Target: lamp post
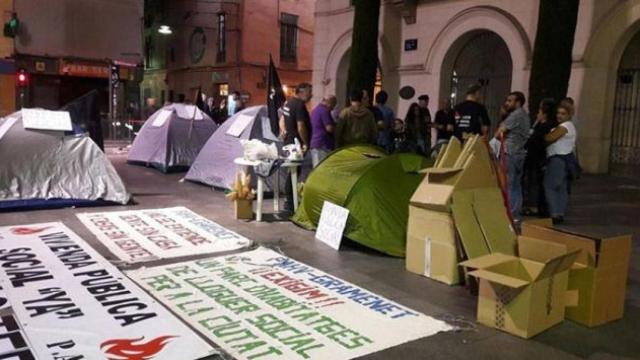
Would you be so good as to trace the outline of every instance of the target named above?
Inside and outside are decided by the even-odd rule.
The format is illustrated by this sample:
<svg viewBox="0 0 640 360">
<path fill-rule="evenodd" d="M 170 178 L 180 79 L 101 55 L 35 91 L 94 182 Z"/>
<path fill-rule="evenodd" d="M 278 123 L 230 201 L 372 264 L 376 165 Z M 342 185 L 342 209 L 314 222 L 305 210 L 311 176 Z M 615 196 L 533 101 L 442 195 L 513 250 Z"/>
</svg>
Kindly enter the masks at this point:
<svg viewBox="0 0 640 360">
<path fill-rule="evenodd" d="M 173 31 L 172 30 L 169 25 L 160 25 L 159 30 L 158 28 L 158 33 L 165 35 L 171 35 Z"/>
</svg>

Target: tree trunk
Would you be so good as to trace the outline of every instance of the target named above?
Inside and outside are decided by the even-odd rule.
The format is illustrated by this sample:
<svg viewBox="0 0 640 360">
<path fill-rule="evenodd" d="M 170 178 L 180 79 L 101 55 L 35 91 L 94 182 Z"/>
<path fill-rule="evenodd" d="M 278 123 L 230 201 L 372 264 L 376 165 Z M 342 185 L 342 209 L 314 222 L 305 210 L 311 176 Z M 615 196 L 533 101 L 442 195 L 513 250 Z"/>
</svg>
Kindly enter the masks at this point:
<svg viewBox="0 0 640 360">
<path fill-rule="evenodd" d="M 381 0 L 353 0 L 353 4 L 355 8 L 351 53 L 347 85 L 347 96 L 354 89 L 362 89 L 367 90 L 370 97 L 373 97 L 373 93 L 378 65 L 378 37 L 380 8 Z"/>
<path fill-rule="evenodd" d="M 530 113 L 533 117 L 537 113 L 540 101 L 546 98 L 552 98 L 558 101 L 566 96 L 572 65 L 572 54 L 578 14 L 579 0 L 540 0 L 537 32 L 535 41 L 529 86 L 529 105 Z"/>
</svg>

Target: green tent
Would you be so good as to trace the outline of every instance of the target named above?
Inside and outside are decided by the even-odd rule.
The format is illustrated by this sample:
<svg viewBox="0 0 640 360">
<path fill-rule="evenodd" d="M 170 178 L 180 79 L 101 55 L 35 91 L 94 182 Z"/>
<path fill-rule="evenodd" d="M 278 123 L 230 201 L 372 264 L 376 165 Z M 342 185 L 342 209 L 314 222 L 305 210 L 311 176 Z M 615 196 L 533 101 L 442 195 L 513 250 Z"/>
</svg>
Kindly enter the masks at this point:
<svg viewBox="0 0 640 360">
<path fill-rule="evenodd" d="M 409 200 L 425 175 L 416 173 L 429 165 L 429 159 L 413 154 L 400 154 L 388 155 L 377 147 L 356 145 L 338 150 L 329 155 L 309 176 L 305 184 L 302 202 L 292 220 L 299 225 L 311 230 L 317 227 L 324 200 L 346 208 L 350 211 L 344 235 L 353 241 L 393 256 L 405 256 L 405 248 Z"/>
</svg>

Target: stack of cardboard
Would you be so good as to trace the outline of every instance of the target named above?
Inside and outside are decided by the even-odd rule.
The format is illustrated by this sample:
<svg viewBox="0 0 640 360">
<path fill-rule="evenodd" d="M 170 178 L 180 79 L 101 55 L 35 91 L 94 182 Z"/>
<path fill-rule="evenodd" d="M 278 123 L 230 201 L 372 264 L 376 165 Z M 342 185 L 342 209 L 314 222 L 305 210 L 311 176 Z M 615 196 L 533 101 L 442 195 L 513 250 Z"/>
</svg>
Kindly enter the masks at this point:
<svg viewBox="0 0 640 360">
<path fill-rule="evenodd" d="M 631 235 L 608 238 L 593 238 L 552 228 L 549 219 L 525 222 L 522 226 L 522 236 L 517 237 L 511 225 L 487 146 L 477 137 L 471 137 L 462 148 L 456 138 L 441 152 L 433 168 L 425 170 L 426 176 L 411 198 L 408 224 L 406 268 L 410 271 L 449 284 L 460 283 L 462 269 L 469 269 L 468 275 L 479 279 L 478 322 L 527 339 L 561 322 L 566 318 L 587 326 L 596 326 L 622 317 L 631 245 Z"/>
<path fill-rule="evenodd" d="M 458 284 L 461 278 L 458 263 L 463 258 L 471 259 L 496 252 L 515 256 L 516 235 L 510 222 L 488 148 L 479 136 L 469 138 L 463 148 L 458 140 L 454 138 L 440 154 L 433 168 L 425 169 L 426 176 L 410 200 L 410 205 L 407 236 L 407 249 L 406 266 L 407 270 L 449 284 Z"/>
<path fill-rule="evenodd" d="M 524 222 L 522 226 L 522 232 L 524 236 L 534 237 L 545 240 L 552 244 L 563 244 L 569 251 L 580 250 L 578 257 L 569 271 L 569 279 L 568 288 L 579 293 L 577 306 L 568 309 L 566 318 L 589 327 L 597 326 L 623 317 L 627 277 L 631 248 L 631 235 L 620 236 L 605 238 L 595 238 L 568 232 L 553 228 L 550 219 L 539 220 Z"/>
<path fill-rule="evenodd" d="M 578 250 L 567 253 L 567 246 L 521 236 L 518 240 L 520 257 L 498 253 L 494 253 L 463 262 L 462 266 L 475 270 L 468 274 L 480 280 L 477 316 L 479 322 L 493 328 L 499 329 L 524 338 L 529 338 L 563 321 L 565 314 L 565 307 L 577 305 L 577 291 L 567 291 L 568 286 L 569 270 L 576 258 Z"/>
<path fill-rule="evenodd" d="M 522 236 L 518 238 L 519 257 L 495 253 L 462 262 L 462 266 L 473 270 L 468 274 L 479 279 L 480 283 L 477 316 L 480 323 L 526 338 L 531 337 L 559 323 L 565 318 L 590 327 L 604 324 L 623 317 L 627 275 L 631 248 L 631 235 L 603 238 L 590 237 L 552 228 L 550 219 L 527 221 L 522 226 Z"/>
</svg>

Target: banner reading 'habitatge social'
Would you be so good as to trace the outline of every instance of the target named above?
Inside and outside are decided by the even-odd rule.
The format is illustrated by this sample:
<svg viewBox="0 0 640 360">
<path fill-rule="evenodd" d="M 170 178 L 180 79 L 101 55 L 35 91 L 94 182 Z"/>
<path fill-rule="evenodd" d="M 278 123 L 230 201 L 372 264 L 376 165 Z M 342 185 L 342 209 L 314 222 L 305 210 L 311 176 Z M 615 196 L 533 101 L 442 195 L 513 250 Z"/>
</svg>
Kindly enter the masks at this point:
<svg viewBox="0 0 640 360">
<path fill-rule="evenodd" d="M 252 244 L 250 240 L 211 221 L 198 215 L 185 207 L 174 207 L 170 208 L 92 213 L 85 213 L 77 215 L 84 225 L 95 234 L 106 247 L 120 259 L 128 263 L 146 262 L 161 259 L 203 254 L 212 254 L 242 249 Z"/>
<path fill-rule="evenodd" d="M 445 323 L 427 316 L 268 249 L 260 249 L 235 255 L 130 271 L 126 273 L 186 321 L 238 359 L 308 359 L 337 360 L 358 357 L 452 328 Z"/>
<path fill-rule="evenodd" d="M 214 351 L 207 344 L 163 307 L 154 300 L 70 230 L 61 223 L 44 223 L 29 225 L 0 227 L 0 280 L 13 310 L 19 321 L 37 359 L 152 359 L 157 360 L 198 359 Z"/>
</svg>

